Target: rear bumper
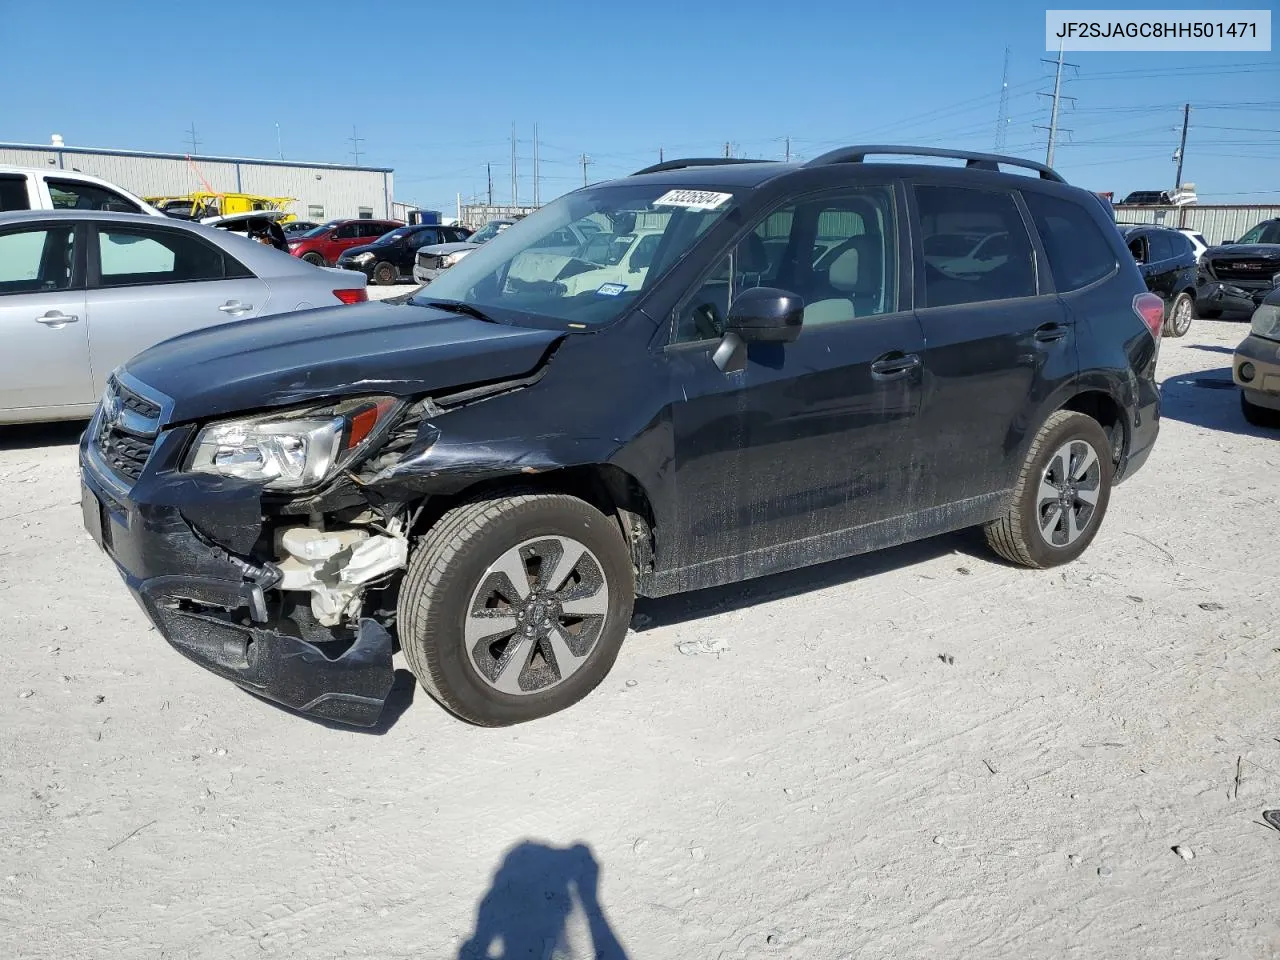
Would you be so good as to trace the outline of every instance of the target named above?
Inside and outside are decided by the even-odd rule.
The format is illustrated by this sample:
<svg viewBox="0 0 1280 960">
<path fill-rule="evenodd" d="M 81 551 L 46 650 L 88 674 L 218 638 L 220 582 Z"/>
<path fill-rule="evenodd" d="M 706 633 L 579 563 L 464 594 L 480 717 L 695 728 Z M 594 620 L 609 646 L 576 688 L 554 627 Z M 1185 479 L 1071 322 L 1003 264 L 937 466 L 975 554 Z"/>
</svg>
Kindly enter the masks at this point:
<svg viewBox="0 0 1280 960">
<path fill-rule="evenodd" d="M 1126 454 L 1117 466 L 1114 482 L 1118 483 L 1127 479 L 1143 466 L 1153 450 L 1159 434 L 1162 402 L 1158 387 L 1152 379 L 1135 378 L 1137 403 L 1129 423 L 1129 436 Z"/>
<path fill-rule="evenodd" d="M 297 623 L 283 618 L 260 569 L 241 561 L 199 536 L 176 507 L 138 502 L 120 491 L 83 441 L 80 452 L 83 518 L 86 528 L 115 564 L 126 585 L 158 631 L 176 651 L 208 670 L 254 694 L 304 714 L 351 725 L 368 726 L 377 722 L 393 683 L 392 637 L 373 620 L 362 620 L 353 642 L 338 655 L 330 656 L 320 646 L 303 639 Z"/>
</svg>

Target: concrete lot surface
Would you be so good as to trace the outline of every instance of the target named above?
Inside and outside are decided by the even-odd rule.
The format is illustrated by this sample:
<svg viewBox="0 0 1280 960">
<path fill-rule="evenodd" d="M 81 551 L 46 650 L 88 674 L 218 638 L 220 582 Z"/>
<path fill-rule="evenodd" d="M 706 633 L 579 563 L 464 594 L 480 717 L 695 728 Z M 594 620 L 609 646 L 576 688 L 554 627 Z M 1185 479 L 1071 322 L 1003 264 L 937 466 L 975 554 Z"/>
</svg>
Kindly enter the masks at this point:
<svg viewBox="0 0 1280 960">
<path fill-rule="evenodd" d="M 454 721 L 403 677 L 385 725 L 372 734 L 322 726 L 261 703 L 178 656 L 151 628 L 81 526 L 74 447 L 81 425 L 4 429 L 0 443 L 0 956 L 38 958 L 374 958 L 501 957 L 756 958 L 930 957 L 1257 958 L 1280 952 L 1280 834 L 1262 824 L 1261 811 L 1280 806 L 1279 436 L 1245 425 L 1229 382 L 1230 353 L 1245 325 L 1196 320 L 1188 337 L 1161 347 L 1166 419 L 1157 448 L 1144 470 L 1116 490 L 1101 535 L 1077 564 L 1035 573 L 1000 565 L 967 533 L 748 584 L 641 605 L 613 674 L 577 708 L 524 727 L 479 730 Z"/>
</svg>

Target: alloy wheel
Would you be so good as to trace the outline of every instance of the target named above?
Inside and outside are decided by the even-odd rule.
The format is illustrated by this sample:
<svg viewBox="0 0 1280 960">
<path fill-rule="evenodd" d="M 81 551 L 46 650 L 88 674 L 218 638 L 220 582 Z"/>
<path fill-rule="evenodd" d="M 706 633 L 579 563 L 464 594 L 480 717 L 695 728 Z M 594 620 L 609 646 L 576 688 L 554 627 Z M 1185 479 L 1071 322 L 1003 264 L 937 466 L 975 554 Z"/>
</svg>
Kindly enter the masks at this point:
<svg viewBox="0 0 1280 960">
<path fill-rule="evenodd" d="M 1101 489 L 1101 466 L 1098 455 L 1090 443 L 1078 438 L 1066 442 L 1053 454 L 1042 475 L 1037 500 L 1037 528 L 1044 542 L 1052 547 L 1063 548 L 1073 544 L 1088 528 L 1093 519 Z"/>
<path fill-rule="evenodd" d="M 609 589 L 599 560 L 589 548 L 568 536 L 548 536 L 529 540 L 505 551 L 483 573 L 468 605 L 462 636 L 470 663 L 483 682 L 508 695 L 527 695 L 546 691 L 571 677 L 587 660 L 603 632 L 609 608 Z"/>
</svg>

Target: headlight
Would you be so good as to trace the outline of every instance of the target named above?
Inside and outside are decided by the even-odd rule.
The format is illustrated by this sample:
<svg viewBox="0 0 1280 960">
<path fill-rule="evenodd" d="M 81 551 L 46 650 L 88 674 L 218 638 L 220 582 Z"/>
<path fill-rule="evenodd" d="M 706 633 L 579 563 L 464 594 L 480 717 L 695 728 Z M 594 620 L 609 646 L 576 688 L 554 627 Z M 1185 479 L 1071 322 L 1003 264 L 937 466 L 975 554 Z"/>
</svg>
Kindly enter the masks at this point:
<svg viewBox="0 0 1280 960">
<path fill-rule="evenodd" d="M 350 262 L 359 263 L 364 263 L 374 259 L 374 254 L 369 252 L 363 252 L 349 258 Z"/>
<path fill-rule="evenodd" d="M 451 253 L 446 256 L 443 261 L 443 266 L 447 268 L 455 265 L 471 251 L 465 250 Z"/>
<path fill-rule="evenodd" d="M 1264 303 L 1256 309 L 1252 316 L 1251 329 L 1254 334 L 1269 339 L 1280 340 L 1280 305 L 1268 304 Z"/>
<path fill-rule="evenodd" d="M 201 429 L 185 467 L 188 472 L 206 473 L 254 481 L 265 481 L 266 490 L 302 490 L 321 484 L 358 456 L 402 403 L 393 397 L 366 397 L 337 403 L 263 415 L 259 417 L 216 422 Z"/>
</svg>

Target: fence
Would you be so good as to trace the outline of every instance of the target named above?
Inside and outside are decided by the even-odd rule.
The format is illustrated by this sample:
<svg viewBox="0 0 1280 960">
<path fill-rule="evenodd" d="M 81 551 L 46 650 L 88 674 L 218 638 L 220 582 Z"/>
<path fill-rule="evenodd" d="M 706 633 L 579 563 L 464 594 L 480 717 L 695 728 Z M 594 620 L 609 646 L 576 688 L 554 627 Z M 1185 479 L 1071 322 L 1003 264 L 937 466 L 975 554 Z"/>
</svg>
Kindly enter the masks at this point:
<svg viewBox="0 0 1280 960">
<path fill-rule="evenodd" d="M 1198 204 L 1175 207 L 1115 206 L 1115 216 L 1118 223 L 1151 223 L 1178 229 L 1190 229 L 1201 233 L 1211 245 L 1238 239 L 1259 222 L 1280 217 L 1280 206 L 1248 205 L 1207 205 Z"/>
</svg>

